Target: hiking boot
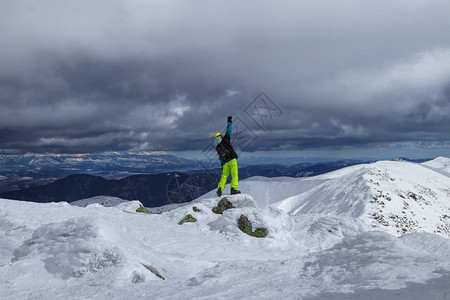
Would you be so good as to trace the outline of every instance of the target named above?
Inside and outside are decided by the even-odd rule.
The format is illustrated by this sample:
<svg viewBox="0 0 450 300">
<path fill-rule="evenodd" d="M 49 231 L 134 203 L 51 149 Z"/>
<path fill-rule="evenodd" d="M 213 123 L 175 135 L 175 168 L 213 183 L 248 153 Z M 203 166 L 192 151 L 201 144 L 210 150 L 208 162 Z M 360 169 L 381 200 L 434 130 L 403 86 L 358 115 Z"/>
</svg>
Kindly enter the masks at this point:
<svg viewBox="0 0 450 300">
<path fill-rule="evenodd" d="M 220 189 L 219 187 L 216 193 L 218 196 L 219 198 L 222 194 L 221 187 Z"/>
<path fill-rule="evenodd" d="M 232 195 L 236 194 L 240 194 L 241 192 L 240 191 L 233 188 L 231 188 L 230 193 Z"/>
</svg>

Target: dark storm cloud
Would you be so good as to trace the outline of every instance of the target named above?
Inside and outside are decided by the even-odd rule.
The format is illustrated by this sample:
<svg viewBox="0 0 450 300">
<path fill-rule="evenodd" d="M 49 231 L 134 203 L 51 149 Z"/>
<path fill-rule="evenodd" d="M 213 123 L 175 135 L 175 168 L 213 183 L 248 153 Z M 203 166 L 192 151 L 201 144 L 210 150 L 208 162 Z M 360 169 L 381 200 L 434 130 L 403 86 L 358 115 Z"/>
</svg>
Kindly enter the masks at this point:
<svg viewBox="0 0 450 300">
<path fill-rule="evenodd" d="M 246 150 L 291 150 L 315 147 L 339 147 L 372 145 L 378 143 L 413 141 L 436 142 L 450 140 L 450 36 L 445 32 L 450 25 L 446 12 L 450 7 L 446 1 L 378 2 L 347 0 L 343 1 L 229 1 L 225 2 L 175 1 L 39 1 L 3 1 L 0 10 L 0 37 L 2 45 L 0 60 L 0 148 L 4 152 L 87 152 L 133 150 L 201 150 L 210 143 L 212 133 L 223 130 L 226 116 L 231 114 L 244 122 L 257 138 Z M 282 115 L 268 119 L 262 128 L 243 111 L 261 91 L 267 92 L 282 110 Z"/>
</svg>

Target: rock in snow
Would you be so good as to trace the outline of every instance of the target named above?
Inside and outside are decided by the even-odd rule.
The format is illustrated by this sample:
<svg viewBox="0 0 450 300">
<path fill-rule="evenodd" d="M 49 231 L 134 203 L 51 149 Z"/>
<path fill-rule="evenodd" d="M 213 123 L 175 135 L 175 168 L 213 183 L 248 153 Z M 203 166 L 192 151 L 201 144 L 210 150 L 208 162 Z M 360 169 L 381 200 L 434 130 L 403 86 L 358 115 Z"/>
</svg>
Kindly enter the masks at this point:
<svg viewBox="0 0 450 300">
<path fill-rule="evenodd" d="M 250 193 L 226 196 L 232 206 L 219 215 L 211 211 L 219 202 L 213 191 L 190 203 L 161 208 L 158 214 L 143 214 L 135 211 L 142 205 L 137 201 L 86 201 L 75 207 L 62 202 L 44 204 L 0 199 L 0 299 L 223 299 L 271 299 L 276 297 L 286 299 L 450 299 L 450 261 L 450 181 L 446 172 L 449 159 L 439 158 L 423 164 L 404 162 L 383 162 L 354 166 L 311 178 L 253 178 L 240 182 L 240 189 Z M 258 239 L 242 232 L 237 224 L 242 217 L 254 228 L 267 228 L 267 237 Z M 198 221 L 178 226 L 179 222 L 188 214 Z"/>
</svg>

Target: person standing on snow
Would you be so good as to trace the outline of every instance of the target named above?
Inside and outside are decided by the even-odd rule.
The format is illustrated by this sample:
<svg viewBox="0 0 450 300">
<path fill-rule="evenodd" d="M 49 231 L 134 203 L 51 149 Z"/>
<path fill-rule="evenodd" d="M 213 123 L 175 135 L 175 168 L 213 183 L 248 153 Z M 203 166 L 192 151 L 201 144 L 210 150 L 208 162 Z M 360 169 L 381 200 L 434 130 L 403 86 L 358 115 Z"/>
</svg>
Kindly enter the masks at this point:
<svg viewBox="0 0 450 300">
<path fill-rule="evenodd" d="M 219 158 L 220 163 L 222 167 L 222 175 L 218 187 L 217 194 L 220 198 L 225 187 L 226 182 L 231 171 L 232 178 L 231 183 L 230 194 L 238 194 L 241 192 L 237 190 L 238 186 L 238 171 L 237 160 L 238 156 L 234 150 L 231 144 L 230 140 L 232 128 L 232 117 L 228 116 L 227 121 L 228 119 L 226 134 L 222 137 L 221 133 L 216 133 L 214 136 L 214 141 Z"/>
</svg>

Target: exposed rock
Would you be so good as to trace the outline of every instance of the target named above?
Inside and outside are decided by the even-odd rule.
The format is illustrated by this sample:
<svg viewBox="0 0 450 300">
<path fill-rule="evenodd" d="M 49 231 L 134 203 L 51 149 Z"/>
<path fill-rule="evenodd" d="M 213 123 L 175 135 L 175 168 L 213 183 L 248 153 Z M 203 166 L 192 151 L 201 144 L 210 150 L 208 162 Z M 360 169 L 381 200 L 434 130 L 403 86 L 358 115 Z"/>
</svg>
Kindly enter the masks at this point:
<svg viewBox="0 0 450 300">
<path fill-rule="evenodd" d="M 252 236 L 260 238 L 263 238 L 267 236 L 268 234 L 268 230 L 265 228 L 256 228 L 255 231 L 254 231 Z"/>
<path fill-rule="evenodd" d="M 146 208 L 141 205 L 140 206 L 140 207 L 136 209 L 136 213 L 137 212 L 143 213 L 150 214 L 150 213 Z"/>
<path fill-rule="evenodd" d="M 152 266 L 141 263 L 145 268 L 163 280 L 165 280 L 165 278 L 153 267 Z"/>
<path fill-rule="evenodd" d="M 232 204 L 232 203 L 228 201 L 226 197 L 222 199 L 221 199 L 216 207 L 215 207 L 211 210 L 216 214 L 223 214 L 224 211 L 231 208 L 235 208 Z"/>
<path fill-rule="evenodd" d="M 177 224 L 181 225 L 187 222 L 195 222 L 198 220 L 195 218 L 190 214 L 187 215 Z"/>
<path fill-rule="evenodd" d="M 200 212 L 202 211 L 195 206 L 192 207 L 192 208 L 194 212 Z"/>
<path fill-rule="evenodd" d="M 142 274 L 135 271 L 134 271 L 132 275 L 133 275 L 132 279 L 132 283 L 137 283 L 144 282 L 145 280 L 145 276 Z"/>
<path fill-rule="evenodd" d="M 267 236 L 269 231 L 265 228 L 256 228 L 255 231 L 252 231 L 252 225 L 248 219 L 245 215 L 241 215 L 238 221 L 238 226 L 241 231 L 249 235 L 254 237 L 263 238 Z"/>
<path fill-rule="evenodd" d="M 246 216 L 242 215 L 241 215 L 238 221 L 238 226 L 241 231 L 247 234 L 251 235 L 252 233 L 252 225 Z"/>
</svg>

